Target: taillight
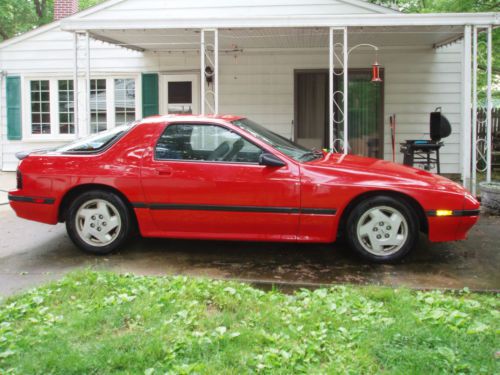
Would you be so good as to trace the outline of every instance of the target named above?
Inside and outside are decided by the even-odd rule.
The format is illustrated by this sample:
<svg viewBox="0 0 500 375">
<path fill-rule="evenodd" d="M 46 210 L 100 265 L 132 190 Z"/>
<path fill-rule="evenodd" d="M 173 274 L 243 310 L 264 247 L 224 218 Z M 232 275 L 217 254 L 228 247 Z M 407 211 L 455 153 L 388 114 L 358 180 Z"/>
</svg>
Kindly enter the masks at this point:
<svg viewBox="0 0 500 375">
<path fill-rule="evenodd" d="M 20 190 L 21 190 L 23 186 L 22 175 L 19 169 L 17 169 L 16 174 L 17 189 Z"/>
</svg>

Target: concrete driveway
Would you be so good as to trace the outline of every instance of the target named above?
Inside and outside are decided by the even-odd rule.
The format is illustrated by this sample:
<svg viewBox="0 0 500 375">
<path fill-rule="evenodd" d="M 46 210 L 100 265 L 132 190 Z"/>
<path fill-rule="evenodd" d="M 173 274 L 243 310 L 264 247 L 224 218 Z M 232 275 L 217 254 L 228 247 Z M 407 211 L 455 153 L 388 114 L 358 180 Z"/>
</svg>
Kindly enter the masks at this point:
<svg viewBox="0 0 500 375">
<path fill-rule="evenodd" d="M 484 216 L 472 231 L 468 240 L 454 243 L 430 244 L 422 237 L 418 248 L 403 263 L 395 265 L 371 265 L 359 260 L 344 245 L 308 245 L 269 243 L 173 240 L 163 239 L 135 239 L 119 252 L 110 256 L 102 257 L 90 256 L 79 251 L 67 237 L 64 225 L 51 226 L 18 219 L 8 205 L 0 205 L 0 296 L 5 296 L 48 280 L 59 278 L 68 271 L 85 267 L 152 275 L 181 274 L 243 280 L 259 283 L 284 283 L 294 287 L 336 283 L 375 284 L 421 288 L 462 288 L 500 290 L 500 253 L 498 244 L 500 240 L 500 217 Z M 12 188 L 14 176 L 3 173 L 0 177 L 0 189 Z"/>
</svg>

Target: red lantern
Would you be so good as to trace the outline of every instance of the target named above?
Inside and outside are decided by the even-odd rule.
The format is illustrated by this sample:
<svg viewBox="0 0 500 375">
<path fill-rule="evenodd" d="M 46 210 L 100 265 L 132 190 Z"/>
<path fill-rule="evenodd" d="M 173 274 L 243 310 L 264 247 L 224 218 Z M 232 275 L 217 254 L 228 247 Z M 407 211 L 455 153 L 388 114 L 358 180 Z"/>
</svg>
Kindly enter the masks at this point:
<svg viewBox="0 0 500 375">
<path fill-rule="evenodd" d="M 371 82 L 375 83 L 379 83 L 383 81 L 382 80 L 380 77 L 380 66 L 377 61 L 376 59 L 375 61 L 372 65 L 372 77 Z"/>
</svg>

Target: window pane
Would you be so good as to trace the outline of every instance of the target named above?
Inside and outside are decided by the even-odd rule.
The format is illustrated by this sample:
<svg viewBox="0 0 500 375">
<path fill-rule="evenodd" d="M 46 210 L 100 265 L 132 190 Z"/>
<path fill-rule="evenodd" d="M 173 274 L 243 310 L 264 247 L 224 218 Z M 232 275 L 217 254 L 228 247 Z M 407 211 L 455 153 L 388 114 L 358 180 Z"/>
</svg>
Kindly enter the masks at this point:
<svg viewBox="0 0 500 375">
<path fill-rule="evenodd" d="M 192 103 L 192 81 L 184 81 L 182 82 L 168 82 L 168 100 L 169 104 L 183 104 Z"/>
<path fill-rule="evenodd" d="M 31 128 L 32 134 L 50 134 L 50 103 L 49 80 L 30 80 L 31 114 Z"/>
<path fill-rule="evenodd" d="M 90 129 L 91 133 L 99 132 L 107 129 L 107 113 L 106 90 L 106 79 L 95 79 L 91 80 L 90 101 L 90 106 L 91 120 Z"/>
<path fill-rule="evenodd" d="M 59 134 L 74 134 L 74 128 L 73 115 L 74 111 L 73 90 L 73 80 L 58 80 L 59 106 Z"/>
<path fill-rule="evenodd" d="M 212 125 L 182 125 L 171 125 L 167 127 L 158 142 L 155 151 L 155 157 L 158 159 L 169 159 L 186 160 L 240 162 L 253 163 L 257 163 L 262 150 L 237 134 L 223 127 Z"/>
<path fill-rule="evenodd" d="M 135 119 L 135 79 L 115 79 L 115 120 L 116 126 L 123 125 Z"/>
</svg>

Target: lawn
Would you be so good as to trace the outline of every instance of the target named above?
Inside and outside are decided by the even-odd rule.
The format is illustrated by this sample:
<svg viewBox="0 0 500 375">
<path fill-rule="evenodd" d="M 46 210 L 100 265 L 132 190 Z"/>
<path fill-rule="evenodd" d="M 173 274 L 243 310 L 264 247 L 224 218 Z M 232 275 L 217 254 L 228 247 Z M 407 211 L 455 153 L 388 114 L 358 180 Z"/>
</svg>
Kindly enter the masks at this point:
<svg viewBox="0 0 500 375">
<path fill-rule="evenodd" d="M 465 290 L 458 293 L 424 292 L 376 287 L 335 286 L 327 289 L 301 290 L 293 294 L 285 294 L 276 290 L 266 292 L 245 284 L 184 277 L 148 277 L 84 271 L 71 274 L 60 281 L 8 299 L 0 303 L 0 374 L 103 374 L 112 373 L 135 374 L 234 374 L 257 373 L 288 374 L 296 373 L 367 374 L 447 374 L 452 373 L 491 374 L 500 372 L 499 307 L 498 295 L 473 294 Z"/>
</svg>

